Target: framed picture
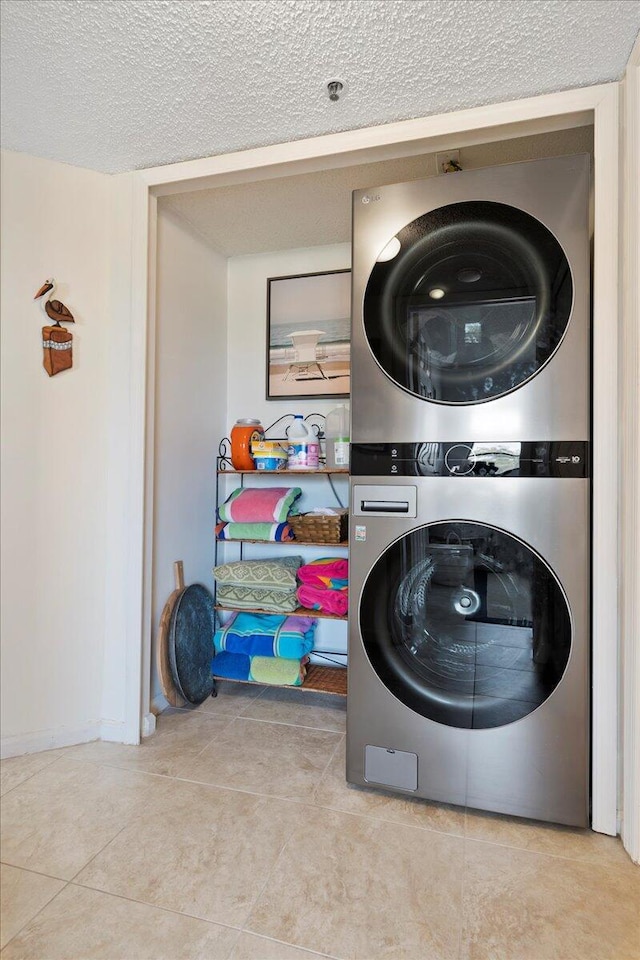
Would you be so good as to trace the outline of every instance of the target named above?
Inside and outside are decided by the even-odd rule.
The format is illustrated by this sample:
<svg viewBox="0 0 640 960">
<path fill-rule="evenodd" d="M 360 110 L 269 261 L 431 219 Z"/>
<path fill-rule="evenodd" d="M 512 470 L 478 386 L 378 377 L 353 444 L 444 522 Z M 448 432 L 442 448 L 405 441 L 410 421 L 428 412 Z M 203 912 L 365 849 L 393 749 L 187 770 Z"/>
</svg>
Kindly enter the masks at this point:
<svg viewBox="0 0 640 960">
<path fill-rule="evenodd" d="M 293 276 L 268 278 L 267 283 L 267 351 L 266 400 L 346 397 L 350 396 L 350 352 L 351 270 L 336 271 Z"/>
</svg>

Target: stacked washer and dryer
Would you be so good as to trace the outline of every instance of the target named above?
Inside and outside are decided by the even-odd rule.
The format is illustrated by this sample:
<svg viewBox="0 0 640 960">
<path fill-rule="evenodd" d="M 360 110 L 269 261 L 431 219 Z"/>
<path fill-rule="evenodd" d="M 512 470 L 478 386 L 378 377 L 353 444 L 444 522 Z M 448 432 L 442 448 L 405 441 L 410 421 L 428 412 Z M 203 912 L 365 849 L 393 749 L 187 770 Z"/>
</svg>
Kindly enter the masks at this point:
<svg viewBox="0 0 640 960">
<path fill-rule="evenodd" d="M 576 156 L 494 167 L 354 193 L 353 280 L 349 677 L 347 735 L 347 781 L 465 806 L 573 825 L 589 823 L 590 499 L 590 338 L 589 157 Z"/>
</svg>

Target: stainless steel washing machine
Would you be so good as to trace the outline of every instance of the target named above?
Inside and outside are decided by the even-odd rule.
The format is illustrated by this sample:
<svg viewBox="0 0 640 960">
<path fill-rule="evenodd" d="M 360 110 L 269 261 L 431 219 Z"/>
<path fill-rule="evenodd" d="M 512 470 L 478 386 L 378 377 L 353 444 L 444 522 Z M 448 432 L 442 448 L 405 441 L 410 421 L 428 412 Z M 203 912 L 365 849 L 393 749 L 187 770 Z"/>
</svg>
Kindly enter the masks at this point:
<svg viewBox="0 0 640 960">
<path fill-rule="evenodd" d="M 588 443 L 548 440 L 478 442 L 470 438 L 448 442 L 353 443 L 351 469 L 349 674 L 347 728 L 347 780 L 353 783 L 459 805 L 583 827 L 589 820 L 589 494 Z"/>
<path fill-rule="evenodd" d="M 589 158 L 585 155 L 511 164 L 354 192 L 353 214 L 352 438 L 358 442 L 468 439 L 483 440 L 589 439 L 589 318 L 590 308 L 589 197 Z"/>
</svg>

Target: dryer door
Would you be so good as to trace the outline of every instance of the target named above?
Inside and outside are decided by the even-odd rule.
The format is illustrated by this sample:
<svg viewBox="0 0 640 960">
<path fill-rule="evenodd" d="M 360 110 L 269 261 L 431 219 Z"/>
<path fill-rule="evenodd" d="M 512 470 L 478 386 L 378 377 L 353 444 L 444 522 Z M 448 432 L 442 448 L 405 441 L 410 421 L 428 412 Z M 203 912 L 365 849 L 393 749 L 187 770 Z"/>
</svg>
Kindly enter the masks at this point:
<svg viewBox="0 0 640 960">
<path fill-rule="evenodd" d="M 388 547 L 373 567 L 364 584 L 359 611 L 360 632 L 369 661 L 384 684 L 400 701 L 422 716 L 452 727 L 481 729 L 502 726 L 527 716 L 549 697 L 562 679 L 571 651 L 571 619 L 565 595 L 556 577 L 540 556 L 520 540 L 493 526 L 458 521 L 430 524 L 409 533 Z"/>
<path fill-rule="evenodd" d="M 471 404 L 494 399 L 522 386 L 547 363 L 561 342 L 569 321 L 573 299 L 573 287 L 569 263 L 557 239 L 540 221 L 515 207 L 494 202 L 472 201 L 448 205 L 431 211 L 405 226 L 384 248 L 371 272 L 364 295 L 363 310 L 364 331 L 372 353 L 385 374 L 406 391 L 425 400 L 450 404 Z"/>
</svg>

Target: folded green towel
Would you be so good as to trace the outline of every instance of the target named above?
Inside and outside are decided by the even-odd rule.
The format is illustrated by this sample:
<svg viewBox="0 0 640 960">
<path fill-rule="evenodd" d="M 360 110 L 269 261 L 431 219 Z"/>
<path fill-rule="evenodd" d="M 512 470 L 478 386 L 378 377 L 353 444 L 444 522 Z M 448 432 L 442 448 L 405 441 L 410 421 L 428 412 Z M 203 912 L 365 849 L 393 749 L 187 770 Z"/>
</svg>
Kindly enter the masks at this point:
<svg viewBox="0 0 640 960">
<path fill-rule="evenodd" d="M 292 556 L 259 560 L 240 560 L 218 565 L 214 568 L 213 573 L 215 580 L 219 583 L 231 584 L 268 589 L 272 588 L 281 589 L 291 588 L 295 590 L 297 586 L 296 572 L 302 563 L 302 556 Z"/>
<path fill-rule="evenodd" d="M 221 522 L 216 525 L 216 537 L 220 540 L 248 540 L 282 542 L 295 540 L 291 525 L 285 522 L 281 523 L 257 522 L 253 523 L 237 522 Z"/>
<path fill-rule="evenodd" d="M 216 592 L 216 599 L 219 604 L 230 608 L 246 610 L 253 610 L 257 609 L 277 613 L 290 613 L 296 610 L 299 605 L 295 589 L 282 590 L 274 589 L 265 589 L 254 587 L 244 587 L 239 585 L 222 583 L 218 585 Z"/>
<path fill-rule="evenodd" d="M 251 656 L 250 679 L 257 682 L 274 685 L 302 685 L 304 670 L 301 660 L 288 659 L 279 657 L 273 657 Z"/>
</svg>

